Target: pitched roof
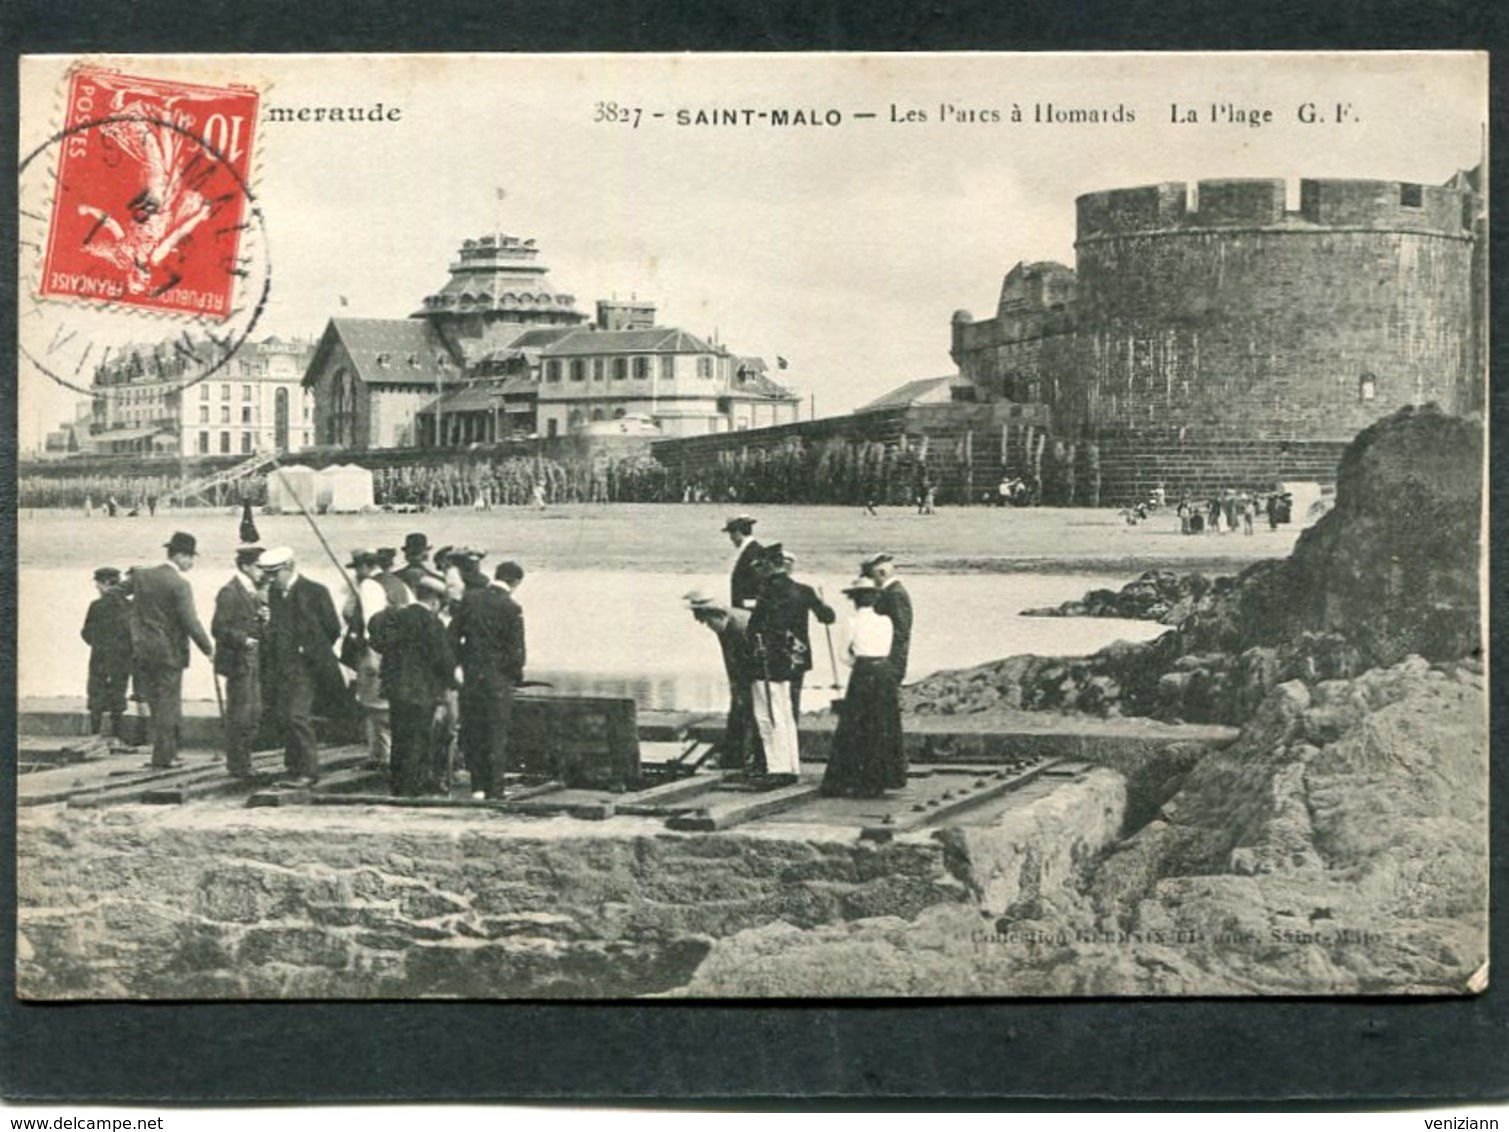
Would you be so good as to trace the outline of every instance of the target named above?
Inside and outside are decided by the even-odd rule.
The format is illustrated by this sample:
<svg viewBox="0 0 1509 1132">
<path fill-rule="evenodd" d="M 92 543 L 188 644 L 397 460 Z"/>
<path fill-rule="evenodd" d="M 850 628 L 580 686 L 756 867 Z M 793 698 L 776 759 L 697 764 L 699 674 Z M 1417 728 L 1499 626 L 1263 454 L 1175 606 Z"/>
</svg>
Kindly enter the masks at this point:
<svg viewBox="0 0 1509 1132">
<path fill-rule="evenodd" d="M 442 412 L 446 413 L 480 411 L 493 411 L 504 405 L 506 399 L 518 399 L 521 395 L 538 396 L 538 385 L 529 376 L 517 376 L 499 381 L 478 381 L 449 391 L 424 405 L 420 411 L 426 413 Z"/>
<path fill-rule="evenodd" d="M 526 330 L 508 344 L 508 349 L 529 350 L 538 350 L 549 346 L 564 337 L 578 331 L 580 327 L 568 326 L 566 327 L 537 327 Z"/>
<path fill-rule="evenodd" d="M 696 336 L 672 327 L 659 327 L 650 329 L 607 331 L 578 329 L 543 349 L 542 355 L 551 357 L 638 353 L 711 354 L 719 352 L 715 348 Z"/>
<path fill-rule="evenodd" d="M 776 399 L 797 399 L 797 395 L 789 389 L 770 379 L 762 370 L 747 366 L 748 359 L 740 358 L 728 385 L 728 394 L 737 397 L 752 397 Z"/>
<path fill-rule="evenodd" d="M 938 401 L 937 392 L 950 387 L 959 380 L 957 374 L 939 377 L 912 380 L 857 409 L 856 413 L 862 413 L 904 408 L 924 400 Z"/>
<path fill-rule="evenodd" d="M 342 319 L 330 320 L 305 376 L 305 384 L 318 371 L 329 349 L 338 341 L 349 357 L 362 381 L 375 385 L 435 384 L 446 381 L 455 382 L 461 377 L 460 364 L 443 339 L 428 321 L 417 319 Z"/>
</svg>

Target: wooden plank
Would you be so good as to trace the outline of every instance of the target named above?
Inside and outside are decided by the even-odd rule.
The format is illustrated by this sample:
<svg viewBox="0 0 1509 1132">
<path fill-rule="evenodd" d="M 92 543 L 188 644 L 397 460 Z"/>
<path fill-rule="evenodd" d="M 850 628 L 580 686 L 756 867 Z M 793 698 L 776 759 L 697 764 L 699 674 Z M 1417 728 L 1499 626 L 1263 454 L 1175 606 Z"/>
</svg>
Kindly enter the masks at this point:
<svg viewBox="0 0 1509 1132">
<path fill-rule="evenodd" d="M 40 795 L 28 798 L 26 804 L 38 804 L 41 800 L 67 801 L 70 806 L 84 807 L 145 801 L 145 795 L 152 794 L 158 803 L 173 803 L 218 792 L 233 793 L 259 785 L 263 777 L 286 773 L 282 768 L 283 753 L 279 751 L 254 752 L 251 762 L 258 779 L 254 781 L 235 779 L 227 774 L 220 755 L 181 768 L 140 773 L 128 772 L 116 781 L 64 791 L 61 796 L 45 799 Z M 346 746 L 322 751 L 322 769 L 328 772 L 341 770 L 364 762 L 369 757 L 365 747 Z"/>
<path fill-rule="evenodd" d="M 720 779 L 710 773 L 678 779 L 624 796 L 616 801 L 618 813 L 646 816 L 665 816 L 671 811 L 694 806 L 695 800 L 714 791 Z"/>
<path fill-rule="evenodd" d="M 215 761 L 201 761 L 196 764 L 151 770 L 119 770 L 110 772 L 106 778 L 92 783 L 77 782 L 71 788 L 50 791 L 45 794 L 29 794 L 21 804 L 36 804 L 43 801 L 65 801 L 71 806 L 86 806 L 135 801 L 147 790 L 207 780 L 223 772 Z"/>
<path fill-rule="evenodd" d="M 1048 773 L 1060 763 L 1054 761 L 1043 761 L 1007 778 L 984 779 L 984 786 L 971 785 L 956 792 L 952 798 L 939 800 L 937 806 L 930 806 L 919 812 L 911 812 L 897 818 L 893 822 L 862 827 L 860 834 L 862 840 L 884 841 L 902 833 L 926 827 L 1007 794 Z M 975 783 L 981 781 L 976 771 Z"/>
<path fill-rule="evenodd" d="M 701 808 L 672 816 L 667 823 L 669 828 L 680 831 L 706 832 L 726 829 L 789 809 L 819 794 L 820 786 L 819 781 L 808 781 L 758 794 L 742 794 L 727 801 L 715 802 Z"/>
<path fill-rule="evenodd" d="M 309 800 L 312 804 L 351 806 L 365 805 L 374 806 L 379 805 L 415 809 L 490 809 L 500 804 L 490 801 L 473 799 L 469 796 L 463 797 L 450 797 L 438 795 L 418 796 L 397 796 L 385 794 L 359 793 L 324 794 L 312 793 Z"/>
<path fill-rule="evenodd" d="M 278 776 L 270 771 L 243 777 L 225 775 L 190 783 L 147 788 L 138 799 L 142 804 L 182 804 L 188 801 L 243 793 L 273 786 Z"/>
<path fill-rule="evenodd" d="M 256 791 L 247 799 L 246 806 L 250 808 L 277 807 L 308 804 L 314 794 L 307 788 L 276 788 Z"/>
<path fill-rule="evenodd" d="M 526 802 L 563 790 L 562 783 L 552 781 L 511 792 L 508 798 L 501 800 L 472 798 L 468 795 L 463 797 L 448 797 L 439 795 L 404 797 L 383 793 L 356 791 L 327 792 L 318 786 L 310 793 L 309 802 L 320 805 L 385 805 L 403 808 L 426 808 L 504 810 L 521 799 Z M 563 803 L 550 812 L 558 812 L 566 807 Z"/>
</svg>

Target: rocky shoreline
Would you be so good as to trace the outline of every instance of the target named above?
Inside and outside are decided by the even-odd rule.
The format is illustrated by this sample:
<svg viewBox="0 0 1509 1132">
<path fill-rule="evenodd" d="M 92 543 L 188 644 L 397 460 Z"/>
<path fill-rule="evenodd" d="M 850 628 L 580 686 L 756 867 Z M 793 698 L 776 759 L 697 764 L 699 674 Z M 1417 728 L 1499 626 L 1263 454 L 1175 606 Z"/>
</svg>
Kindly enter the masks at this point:
<svg viewBox="0 0 1509 1132">
<path fill-rule="evenodd" d="M 1180 626 L 1192 613 L 1210 608 L 1231 589 L 1234 580 L 1228 576 L 1219 576 L 1213 579 L 1200 572 L 1180 573 L 1173 570 L 1146 570 L 1136 579 L 1119 590 L 1097 589 L 1087 592 L 1083 598 L 1066 602 L 1054 607 L 1040 607 L 1022 610 L 1024 616 L 1053 617 L 1100 617 L 1150 621 L 1171 626 Z"/>
<path fill-rule="evenodd" d="M 1119 593 L 1099 591 L 1044 615 L 1138 616 L 1174 626 L 1158 640 L 1073 659 L 1021 656 L 931 677 L 903 690 L 904 709 L 918 716 L 987 714 L 1005 709 L 1227 723 L 1243 728 L 1237 743 L 1199 757 L 1159 811 L 1100 851 L 1008 894 L 979 887 L 976 908 L 936 907 L 913 918 L 877 917 L 800 932 L 770 924 L 716 942 L 685 992 L 694 995 L 1229 994 L 1473 994 L 1486 986 L 1488 734 L 1480 615 L 1482 426 L 1428 408 L 1398 413 L 1360 434 L 1341 460 L 1336 508 L 1301 536 L 1290 559 L 1259 563 L 1228 579 L 1150 571 Z"/>
</svg>

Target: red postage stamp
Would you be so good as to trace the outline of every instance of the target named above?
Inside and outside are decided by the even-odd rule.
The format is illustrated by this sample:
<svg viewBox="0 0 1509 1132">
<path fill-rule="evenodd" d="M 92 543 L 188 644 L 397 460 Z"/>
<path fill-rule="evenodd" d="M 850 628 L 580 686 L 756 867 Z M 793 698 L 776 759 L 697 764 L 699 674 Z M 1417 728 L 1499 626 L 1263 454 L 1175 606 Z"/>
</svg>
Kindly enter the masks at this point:
<svg viewBox="0 0 1509 1132">
<path fill-rule="evenodd" d="M 258 92 L 242 86 L 217 87 L 128 76 L 102 69 L 79 69 L 70 76 L 67 109 L 40 288 L 41 294 L 223 320 L 232 313 L 236 280 L 245 274 L 240 252 L 249 199 L 247 187 L 258 107 Z"/>
</svg>

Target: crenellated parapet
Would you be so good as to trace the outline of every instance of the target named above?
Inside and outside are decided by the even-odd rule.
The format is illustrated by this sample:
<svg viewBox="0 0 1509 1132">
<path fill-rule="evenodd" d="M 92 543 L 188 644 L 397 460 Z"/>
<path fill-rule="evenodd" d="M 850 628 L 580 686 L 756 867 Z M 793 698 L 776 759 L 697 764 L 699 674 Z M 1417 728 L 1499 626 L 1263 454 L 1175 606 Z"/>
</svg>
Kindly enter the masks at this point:
<svg viewBox="0 0 1509 1132">
<path fill-rule="evenodd" d="M 1376 180 L 1307 179 L 1299 180 L 1297 198 L 1292 200 L 1287 183 L 1280 179 L 1215 179 L 1199 181 L 1192 189 L 1183 181 L 1086 193 L 1077 199 L 1077 242 L 1082 244 L 1125 236 L 1244 229 L 1312 231 L 1318 228 L 1426 233 L 1470 240 L 1476 211 L 1476 194 L 1456 184 L 1438 185 Z"/>
</svg>

